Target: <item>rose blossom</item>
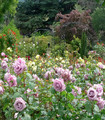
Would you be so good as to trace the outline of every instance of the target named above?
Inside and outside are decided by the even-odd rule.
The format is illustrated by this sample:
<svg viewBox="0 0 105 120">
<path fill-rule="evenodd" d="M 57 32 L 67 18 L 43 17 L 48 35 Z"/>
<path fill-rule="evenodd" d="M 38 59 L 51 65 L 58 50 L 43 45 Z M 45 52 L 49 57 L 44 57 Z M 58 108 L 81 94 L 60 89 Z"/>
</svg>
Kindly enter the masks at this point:
<svg viewBox="0 0 105 120">
<path fill-rule="evenodd" d="M 88 98 L 91 100 L 96 100 L 97 96 L 97 93 L 95 89 L 91 87 L 91 88 L 88 89 L 87 94 Z"/>
<path fill-rule="evenodd" d="M 3 60 L 8 62 L 8 58 L 4 58 Z"/>
<path fill-rule="evenodd" d="M 5 72 L 4 79 L 7 80 L 9 78 L 10 74 L 8 71 L 6 74 Z"/>
<path fill-rule="evenodd" d="M 77 94 L 81 94 L 82 92 L 81 93 L 81 88 L 76 86 L 74 86 L 75 90 L 73 88 L 72 90 L 72 94 L 75 96 L 77 96 Z"/>
<path fill-rule="evenodd" d="M 33 78 L 36 80 L 40 80 L 40 78 L 35 74 L 33 74 Z"/>
<path fill-rule="evenodd" d="M 10 75 L 8 79 L 7 80 L 8 83 L 10 87 L 17 86 L 17 77 L 16 79 L 15 75 Z"/>
<path fill-rule="evenodd" d="M 104 99 L 100 97 L 100 98 L 97 99 L 98 103 L 97 101 L 97 105 L 101 111 L 103 109 L 105 104 L 105 100 L 102 100 Z"/>
<path fill-rule="evenodd" d="M 66 87 L 65 86 L 63 79 L 58 79 L 56 78 L 53 83 L 54 88 L 55 90 L 60 92 L 65 90 Z"/>
<path fill-rule="evenodd" d="M 3 94 L 4 90 L 4 88 L 0 86 L 0 94 Z"/>
<path fill-rule="evenodd" d="M 5 53 L 3 52 L 2 51 L 1 56 L 5 56 Z"/>
<path fill-rule="evenodd" d="M 18 58 L 13 64 L 14 71 L 16 74 L 20 74 L 21 73 L 25 70 L 26 70 L 27 66 L 26 68 L 26 63 L 24 59 L 20 58 Z"/>
<path fill-rule="evenodd" d="M 93 88 L 94 87 L 96 90 L 98 98 L 99 97 L 103 95 L 103 87 L 99 84 L 94 84 Z"/>
<path fill-rule="evenodd" d="M 7 67 L 7 62 L 6 61 L 2 61 L 1 64 L 2 69 L 6 69 L 8 66 Z"/>
<path fill-rule="evenodd" d="M 16 111 L 22 111 L 25 107 L 26 109 L 26 104 L 25 106 L 26 102 L 20 97 L 18 98 L 16 98 L 14 105 L 14 109 L 15 107 Z"/>
<path fill-rule="evenodd" d="M 44 76 L 44 78 L 48 80 L 51 76 L 51 72 L 49 71 L 47 71 Z"/>
</svg>

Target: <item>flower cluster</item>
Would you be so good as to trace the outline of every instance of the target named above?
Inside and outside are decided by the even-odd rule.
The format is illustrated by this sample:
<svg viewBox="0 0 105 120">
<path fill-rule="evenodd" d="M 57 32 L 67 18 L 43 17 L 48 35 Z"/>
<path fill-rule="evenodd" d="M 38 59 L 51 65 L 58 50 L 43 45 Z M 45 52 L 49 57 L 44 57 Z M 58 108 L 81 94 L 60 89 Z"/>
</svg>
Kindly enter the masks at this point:
<svg viewBox="0 0 105 120">
<path fill-rule="evenodd" d="M 105 103 L 105 99 L 104 101 L 103 98 L 101 98 L 103 94 L 103 89 L 102 85 L 98 84 L 94 84 L 93 86 L 88 89 L 87 94 L 88 98 L 91 100 L 96 100 L 97 102 L 97 104 L 100 110 L 104 108 Z"/>
</svg>

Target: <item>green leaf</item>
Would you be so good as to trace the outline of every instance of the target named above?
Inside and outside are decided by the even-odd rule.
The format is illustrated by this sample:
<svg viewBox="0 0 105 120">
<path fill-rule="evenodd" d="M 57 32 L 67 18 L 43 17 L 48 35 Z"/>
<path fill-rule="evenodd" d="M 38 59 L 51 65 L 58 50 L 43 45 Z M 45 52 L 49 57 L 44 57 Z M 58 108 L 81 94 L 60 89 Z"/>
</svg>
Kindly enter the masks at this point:
<svg viewBox="0 0 105 120">
<path fill-rule="evenodd" d="M 30 80 L 32 80 L 32 77 L 30 73 L 26 73 L 27 78 Z"/>
<path fill-rule="evenodd" d="M 17 84 L 20 84 L 21 82 L 21 78 L 19 76 L 17 79 Z"/>
<path fill-rule="evenodd" d="M 72 90 L 70 87 L 70 85 L 69 85 L 66 86 L 66 91 L 69 92 L 73 91 Z"/>
<path fill-rule="evenodd" d="M 25 113 L 23 114 L 25 115 L 23 119 L 22 117 L 22 120 L 31 120 L 31 116 L 29 114 Z"/>
<path fill-rule="evenodd" d="M 33 90 L 35 88 L 35 84 L 31 82 L 29 82 L 29 89 Z"/>
<path fill-rule="evenodd" d="M 85 105 L 86 111 L 90 113 L 92 112 L 92 106 L 90 102 L 88 100 Z"/>
<path fill-rule="evenodd" d="M 13 98 L 16 98 L 21 96 L 22 95 L 18 92 L 16 92 L 13 96 Z"/>
<path fill-rule="evenodd" d="M 98 106 L 96 105 L 94 105 L 94 110 L 95 112 L 99 112 L 100 111 Z"/>
</svg>

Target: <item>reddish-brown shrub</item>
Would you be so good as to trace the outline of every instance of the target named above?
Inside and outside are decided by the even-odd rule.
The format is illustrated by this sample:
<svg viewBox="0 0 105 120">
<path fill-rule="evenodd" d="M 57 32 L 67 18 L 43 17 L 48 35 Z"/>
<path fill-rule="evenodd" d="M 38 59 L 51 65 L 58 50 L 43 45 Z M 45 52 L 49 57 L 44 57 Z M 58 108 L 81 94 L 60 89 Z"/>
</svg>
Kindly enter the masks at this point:
<svg viewBox="0 0 105 120">
<path fill-rule="evenodd" d="M 81 38 L 82 32 L 88 33 L 86 32 L 88 31 L 92 31 L 88 29 L 90 29 L 91 16 L 90 15 L 90 10 L 87 10 L 82 13 L 80 13 L 80 12 L 76 10 L 72 10 L 69 14 L 66 14 L 64 15 L 60 13 L 57 14 L 55 20 L 60 20 L 60 26 L 57 26 L 56 29 L 56 33 L 60 38 L 68 40 L 65 42 L 69 42 L 68 43 L 73 39 L 73 35 L 74 35 L 79 38 Z"/>
</svg>

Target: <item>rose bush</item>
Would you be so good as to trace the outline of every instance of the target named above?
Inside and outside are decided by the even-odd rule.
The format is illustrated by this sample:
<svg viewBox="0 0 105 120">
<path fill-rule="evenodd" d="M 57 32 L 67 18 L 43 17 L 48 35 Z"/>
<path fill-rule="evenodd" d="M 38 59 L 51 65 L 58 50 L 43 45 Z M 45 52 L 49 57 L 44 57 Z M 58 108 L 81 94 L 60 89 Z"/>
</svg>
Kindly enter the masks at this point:
<svg viewBox="0 0 105 120">
<path fill-rule="evenodd" d="M 14 57 L 9 56 L 3 55 L 0 59 L 0 93 L 0 119 L 7 120 L 15 120 L 13 119 L 20 120 L 55 120 L 59 119 L 60 120 L 97 120 L 104 120 L 105 108 L 104 109 L 105 104 L 105 100 L 104 93 L 105 89 L 104 85 L 105 75 L 105 67 L 104 63 L 98 62 L 95 56 L 96 52 L 90 52 L 89 57 L 84 59 L 80 58 L 71 58 L 68 54 L 65 58 L 59 57 L 53 58 L 49 56 L 45 58 L 38 55 L 34 58 L 29 60 L 28 58 L 21 58 L 15 55 Z M 100 63 L 102 66 L 104 67 L 100 67 Z M 7 61 L 4 59 L 8 59 Z"/>
</svg>

